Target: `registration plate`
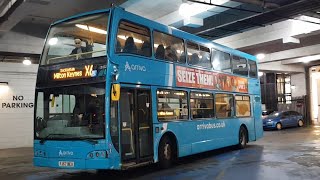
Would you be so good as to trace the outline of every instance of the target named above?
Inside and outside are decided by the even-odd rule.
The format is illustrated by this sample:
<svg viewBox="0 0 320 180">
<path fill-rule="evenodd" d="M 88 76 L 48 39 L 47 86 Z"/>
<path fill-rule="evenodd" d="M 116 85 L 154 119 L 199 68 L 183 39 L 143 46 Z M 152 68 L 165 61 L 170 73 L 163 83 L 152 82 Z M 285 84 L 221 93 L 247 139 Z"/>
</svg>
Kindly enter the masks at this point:
<svg viewBox="0 0 320 180">
<path fill-rule="evenodd" d="M 74 167 L 74 162 L 70 161 L 59 161 L 59 167 Z"/>
</svg>

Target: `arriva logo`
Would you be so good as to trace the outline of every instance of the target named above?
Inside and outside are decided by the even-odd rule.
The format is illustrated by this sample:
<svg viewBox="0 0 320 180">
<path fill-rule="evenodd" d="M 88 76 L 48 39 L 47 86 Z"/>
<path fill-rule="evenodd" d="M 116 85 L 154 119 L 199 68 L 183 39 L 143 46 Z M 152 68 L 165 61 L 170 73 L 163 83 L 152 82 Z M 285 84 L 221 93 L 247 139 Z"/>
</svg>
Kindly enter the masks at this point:
<svg viewBox="0 0 320 180">
<path fill-rule="evenodd" d="M 125 70 L 126 71 L 131 71 L 129 72 L 134 71 L 141 71 L 145 72 L 146 71 L 146 67 L 144 66 L 143 66 L 132 64 L 131 65 L 127 62 L 126 61 Z"/>
<path fill-rule="evenodd" d="M 73 156 L 73 152 L 71 151 L 64 151 L 60 150 L 59 152 L 59 156 Z"/>
</svg>

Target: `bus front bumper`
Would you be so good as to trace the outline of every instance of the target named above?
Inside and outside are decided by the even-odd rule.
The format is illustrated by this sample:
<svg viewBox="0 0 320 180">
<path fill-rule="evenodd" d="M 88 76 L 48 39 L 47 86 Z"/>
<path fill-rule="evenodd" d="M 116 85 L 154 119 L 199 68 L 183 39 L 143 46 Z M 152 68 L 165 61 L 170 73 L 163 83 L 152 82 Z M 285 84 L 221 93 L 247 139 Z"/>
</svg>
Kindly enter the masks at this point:
<svg viewBox="0 0 320 180">
<path fill-rule="evenodd" d="M 33 161 L 34 166 L 43 167 L 59 168 L 64 169 L 118 169 L 111 165 L 110 160 L 110 159 L 77 159 L 57 158 L 51 158 L 39 157 L 35 157 L 34 156 Z"/>
</svg>

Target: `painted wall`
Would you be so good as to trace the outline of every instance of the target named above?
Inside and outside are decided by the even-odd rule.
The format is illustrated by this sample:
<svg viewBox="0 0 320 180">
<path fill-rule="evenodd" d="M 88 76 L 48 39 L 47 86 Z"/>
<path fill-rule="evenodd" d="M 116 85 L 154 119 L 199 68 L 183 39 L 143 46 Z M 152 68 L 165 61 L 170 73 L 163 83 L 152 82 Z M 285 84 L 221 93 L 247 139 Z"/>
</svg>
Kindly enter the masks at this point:
<svg viewBox="0 0 320 180">
<path fill-rule="evenodd" d="M 31 54 L 41 54 L 43 48 L 44 40 L 43 38 L 40 38 L 28 35 L 15 32 L 9 32 L 4 35 L 0 37 L 0 51 L 5 52 L 15 52 Z"/>
<path fill-rule="evenodd" d="M 3 90 L 0 90 L 0 149 L 8 148 L 25 147 L 31 147 L 33 143 L 33 112 L 36 77 L 36 73 L 38 65 L 34 65 L 26 66 L 22 64 L 14 63 L 0 63 L 0 82 L 8 82 L 8 89 L 4 91 L 4 87 L 0 87 Z"/>
<path fill-rule="evenodd" d="M 291 75 L 291 85 L 294 85 L 295 87 L 295 89 L 292 89 L 292 97 L 302 96 L 306 95 L 306 80 L 305 73 L 298 73 L 300 74 L 295 74 Z"/>
</svg>

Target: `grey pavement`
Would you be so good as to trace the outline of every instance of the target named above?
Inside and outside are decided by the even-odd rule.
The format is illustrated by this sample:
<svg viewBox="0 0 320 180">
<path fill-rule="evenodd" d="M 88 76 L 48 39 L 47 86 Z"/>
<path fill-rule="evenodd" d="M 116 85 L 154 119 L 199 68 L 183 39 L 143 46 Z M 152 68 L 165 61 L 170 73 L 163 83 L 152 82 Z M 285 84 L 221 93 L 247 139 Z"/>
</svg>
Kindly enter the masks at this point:
<svg viewBox="0 0 320 180">
<path fill-rule="evenodd" d="M 133 169 L 126 171 L 107 171 L 103 172 L 89 171 L 79 171 L 61 170 L 46 168 L 33 167 L 32 162 L 32 157 L 33 153 L 32 148 L 24 148 L 0 150 L 0 180 L 13 179 L 41 180 L 54 179 L 66 179 L 70 180 L 81 179 L 161 179 L 189 180 L 194 179 L 240 180 L 244 179 L 249 180 L 274 180 L 282 179 L 280 180 L 320 179 L 320 126 L 305 128 L 295 128 L 285 129 L 281 131 L 266 131 L 263 138 L 256 142 L 251 142 L 246 149 L 238 150 L 232 147 L 225 148 L 183 158 L 176 165 L 169 169 L 163 170 L 158 169 L 158 165 L 152 165 Z"/>
</svg>

